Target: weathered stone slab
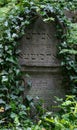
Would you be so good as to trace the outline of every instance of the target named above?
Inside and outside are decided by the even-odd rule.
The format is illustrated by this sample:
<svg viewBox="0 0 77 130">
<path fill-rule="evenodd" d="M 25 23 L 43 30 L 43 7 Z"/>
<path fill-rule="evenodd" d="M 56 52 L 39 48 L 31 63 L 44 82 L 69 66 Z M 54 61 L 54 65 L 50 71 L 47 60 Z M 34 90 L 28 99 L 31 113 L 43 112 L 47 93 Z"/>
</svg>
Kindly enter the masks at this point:
<svg viewBox="0 0 77 130">
<path fill-rule="evenodd" d="M 45 101 L 45 106 L 49 106 L 53 103 L 54 97 L 55 96 L 62 97 L 65 95 L 65 91 L 62 86 L 62 77 L 60 67 L 60 62 L 57 57 L 57 46 L 59 43 L 58 39 L 56 37 L 56 25 L 54 22 L 47 24 L 42 21 L 41 18 L 38 18 L 35 23 L 30 26 L 30 27 L 26 29 L 26 33 L 23 37 L 20 42 L 21 42 L 20 47 L 19 47 L 21 51 L 19 58 L 19 62 L 22 67 L 22 69 L 23 71 L 31 76 L 31 78 L 25 78 L 24 76 L 25 82 L 25 95 L 30 95 L 34 97 L 38 96 L 39 97 Z M 32 84 L 32 86 L 31 88 L 27 88 L 26 86 L 26 82 L 29 80 Z"/>
<path fill-rule="evenodd" d="M 22 38 L 21 43 L 22 43 L 20 49 L 21 47 L 20 61 L 21 65 L 34 66 L 59 66 L 59 61 L 56 56 L 56 48 L 57 50 L 56 46 L 58 42 L 57 37 L 56 39 L 56 35 L 55 31 L 56 33 L 55 25 L 54 23 L 50 24 L 45 24 L 42 20 L 38 19 L 33 26 L 30 26 L 32 27 L 26 30 L 26 35 Z"/>
</svg>

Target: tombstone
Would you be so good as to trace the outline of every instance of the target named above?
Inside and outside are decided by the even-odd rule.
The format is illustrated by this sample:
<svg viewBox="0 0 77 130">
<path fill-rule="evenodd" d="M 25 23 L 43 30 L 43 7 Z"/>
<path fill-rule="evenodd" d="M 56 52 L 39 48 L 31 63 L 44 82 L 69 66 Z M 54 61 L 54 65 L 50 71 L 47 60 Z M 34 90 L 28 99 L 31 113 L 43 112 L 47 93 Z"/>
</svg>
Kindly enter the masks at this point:
<svg viewBox="0 0 77 130">
<path fill-rule="evenodd" d="M 30 81 L 32 85 L 30 88 L 25 86 L 25 95 L 29 95 L 33 97 L 34 99 L 37 95 L 40 99 L 44 100 L 44 105 L 47 106 L 47 107 L 52 105 L 53 103 L 54 105 L 54 96 L 63 97 L 64 97 L 65 93 L 65 91 L 62 85 L 62 78 L 60 66 L 60 62 L 58 58 L 57 57 L 57 46 L 59 43 L 58 39 L 56 37 L 56 26 L 55 22 L 48 23 L 44 23 L 42 19 L 40 18 L 39 17 L 36 21 L 25 30 L 25 34 L 20 41 L 20 43 L 21 43 L 19 48 L 21 51 L 19 58 L 19 62 L 21 66 L 23 71 L 31 77 L 27 78 L 25 76 L 25 83 L 26 85 L 26 81 Z"/>
</svg>

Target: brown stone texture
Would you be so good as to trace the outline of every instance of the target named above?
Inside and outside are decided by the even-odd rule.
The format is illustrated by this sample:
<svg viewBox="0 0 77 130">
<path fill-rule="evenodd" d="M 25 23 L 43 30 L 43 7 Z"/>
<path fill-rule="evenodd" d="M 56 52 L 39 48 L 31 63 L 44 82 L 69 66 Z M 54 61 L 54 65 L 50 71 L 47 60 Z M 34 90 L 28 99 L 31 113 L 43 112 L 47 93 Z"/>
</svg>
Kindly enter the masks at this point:
<svg viewBox="0 0 77 130">
<path fill-rule="evenodd" d="M 32 86 L 31 88 L 27 88 L 25 84 L 25 95 L 30 95 L 34 97 L 38 96 L 39 98 L 44 100 L 45 104 L 45 106 L 49 106 L 53 104 L 54 100 L 54 96 L 64 97 L 65 93 L 65 92 L 62 85 L 62 77 L 60 67 L 60 62 L 58 58 L 57 57 L 57 47 L 59 43 L 59 42 L 56 37 L 56 26 L 55 22 L 48 23 L 44 23 L 41 18 L 38 18 L 30 27 L 25 30 L 25 34 L 26 33 L 20 41 L 20 43 L 21 43 L 19 48 L 21 51 L 19 58 L 19 62 L 21 66 L 23 71 L 31 76 L 28 78 L 24 77 L 26 83 L 26 81 L 27 81 L 31 82 Z"/>
<path fill-rule="evenodd" d="M 75 23 L 77 23 L 77 10 L 72 11 L 70 10 L 64 10 L 64 13 L 67 18 L 71 21 Z"/>
</svg>

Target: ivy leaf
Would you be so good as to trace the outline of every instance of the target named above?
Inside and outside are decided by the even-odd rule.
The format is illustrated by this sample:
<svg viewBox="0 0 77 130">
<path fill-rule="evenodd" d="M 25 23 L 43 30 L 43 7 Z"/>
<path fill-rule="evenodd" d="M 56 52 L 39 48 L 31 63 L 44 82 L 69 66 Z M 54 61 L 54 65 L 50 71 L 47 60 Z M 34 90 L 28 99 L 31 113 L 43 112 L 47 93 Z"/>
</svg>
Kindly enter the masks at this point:
<svg viewBox="0 0 77 130">
<path fill-rule="evenodd" d="M 4 102 L 3 99 L 0 99 L 0 104 L 5 104 L 5 100 Z"/>
<path fill-rule="evenodd" d="M 43 19 L 44 22 L 53 21 L 54 21 L 54 18 L 52 17 L 47 18 Z"/>
<path fill-rule="evenodd" d="M 11 38 L 11 34 L 10 29 L 6 30 L 5 33 L 6 33 L 8 37 L 6 38 Z"/>
<path fill-rule="evenodd" d="M 29 102 L 33 100 L 33 98 L 29 95 L 26 96 L 26 97 Z"/>
<path fill-rule="evenodd" d="M 2 92 L 7 91 L 9 90 L 5 87 L 1 86 L 0 86 L 0 91 L 4 91 Z"/>
<path fill-rule="evenodd" d="M 10 98 L 11 97 L 14 101 L 15 100 L 19 97 L 18 96 L 11 94 Z"/>
<path fill-rule="evenodd" d="M 68 106 L 72 104 L 73 103 L 69 100 L 67 101 L 63 103 L 62 102 L 62 106 Z"/>
<path fill-rule="evenodd" d="M 28 130 L 32 130 L 29 126 L 27 129 Z"/>
<path fill-rule="evenodd" d="M 27 76 L 25 77 L 30 78 L 30 75 L 28 74 L 25 75 Z"/>
<path fill-rule="evenodd" d="M 69 49 L 62 49 L 62 51 L 60 51 L 60 54 L 65 53 L 67 53 L 75 55 L 77 54 L 77 50 Z"/>
<path fill-rule="evenodd" d="M 0 43 L 0 49 L 4 48 L 3 47 L 2 43 L 1 45 Z"/>
<path fill-rule="evenodd" d="M 20 125 L 20 124 L 17 114 L 15 117 L 14 123 L 18 126 Z"/>
<path fill-rule="evenodd" d="M 54 11 L 54 10 L 52 6 L 51 7 L 49 3 L 45 8 L 47 11 L 53 13 Z"/>
<path fill-rule="evenodd" d="M 11 106 L 8 104 L 6 104 L 5 111 L 9 110 L 10 108 L 11 110 Z"/>
<path fill-rule="evenodd" d="M 0 97 L 4 97 L 5 95 L 4 94 L 0 94 Z"/>
<path fill-rule="evenodd" d="M 24 91 L 24 87 L 22 86 L 20 86 L 19 89 L 22 93 Z"/>
<path fill-rule="evenodd" d="M 30 23 L 27 19 L 25 22 L 26 25 L 29 25 Z"/>
<path fill-rule="evenodd" d="M 19 115 L 20 113 L 20 116 L 27 116 L 27 113 L 24 111 L 20 111 Z"/>
<path fill-rule="evenodd" d="M 15 33 L 13 33 L 12 36 L 12 38 L 18 38 L 18 35 Z"/>
<path fill-rule="evenodd" d="M 31 81 L 27 81 L 27 87 L 32 87 L 32 82 Z"/>
<path fill-rule="evenodd" d="M 17 63 L 14 59 L 13 57 L 8 57 L 10 58 L 6 58 L 6 61 L 8 61 L 12 63 L 17 64 Z"/>
<path fill-rule="evenodd" d="M 0 124 L 2 124 L 6 122 L 4 120 L 0 120 Z"/>
<path fill-rule="evenodd" d="M 8 81 L 8 77 L 6 76 L 2 76 L 2 82 L 7 82 Z"/>
<path fill-rule="evenodd" d="M 17 115 L 16 114 L 12 112 L 10 116 L 12 116 L 10 117 L 14 119 Z"/>
<path fill-rule="evenodd" d="M 8 21 L 5 21 L 4 24 L 7 28 L 8 26 Z"/>
</svg>

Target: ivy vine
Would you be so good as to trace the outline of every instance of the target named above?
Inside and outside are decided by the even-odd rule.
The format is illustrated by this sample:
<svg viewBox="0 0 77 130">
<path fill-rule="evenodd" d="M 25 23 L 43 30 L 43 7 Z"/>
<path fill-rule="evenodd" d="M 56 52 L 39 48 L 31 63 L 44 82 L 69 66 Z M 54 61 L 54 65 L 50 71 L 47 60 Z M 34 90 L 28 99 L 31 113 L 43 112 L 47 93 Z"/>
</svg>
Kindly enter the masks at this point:
<svg viewBox="0 0 77 130">
<path fill-rule="evenodd" d="M 69 22 L 66 18 L 63 12 L 66 3 L 67 6 L 67 2 L 61 3 L 63 2 L 59 1 L 58 5 L 52 0 L 52 2 L 49 0 L 50 1 L 44 0 L 43 2 L 40 0 L 41 1 L 36 0 L 38 1 L 32 0 L 34 1 L 28 0 L 19 0 L 21 1 L 17 2 L 13 9 L 11 8 L 4 19 L 1 19 L 0 24 L 0 127 L 2 128 L 3 124 L 6 128 L 9 128 L 15 126 L 17 127 L 15 128 L 19 128 L 20 125 L 23 129 L 23 125 L 27 124 L 26 123 L 27 117 L 29 117 L 29 113 L 28 115 L 29 108 L 26 107 L 26 101 L 25 99 L 23 100 L 22 96 L 24 89 L 22 78 L 22 73 L 20 67 L 18 63 L 18 58 L 19 53 L 17 50 L 17 48 L 19 44 L 19 39 L 25 34 L 25 30 L 27 26 L 29 26 L 40 14 L 41 16 L 45 22 L 47 22 L 52 21 L 55 16 L 55 20 L 59 22 L 59 26 L 57 26 L 58 33 L 57 37 L 58 37 L 61 39 L 61 43 L 59 47 L 61 58 L 62 56 L 63 62 L 62 60 L 62 65 L 67 72 L 68 79 L 70 84 L 68 84 L 74 88 L 74 92 L 72 93 L 77 93 L 77 89 L 76 85 L 77 79 L 76 73 L 77 75 L 77 64 L 76 66 L 77 60 L 75 56 L 73 60 L 73 58 L 71 55 L 71 54 L 76 55 L 77 53 L 77 51 L 75 51 L 76 46 L 76 42 L 74 45 L 72 40 L 71 42 L 70 39 L 74 40 L 73 39 L 69 34 Z M 72 9 L 76 8 L 73 5 Z M 51 13 L 52 15 L 54 17 L 51 17 Z M 72 49 L 72 46 L 74 50 L 70 50 Z"/>
</svg>

